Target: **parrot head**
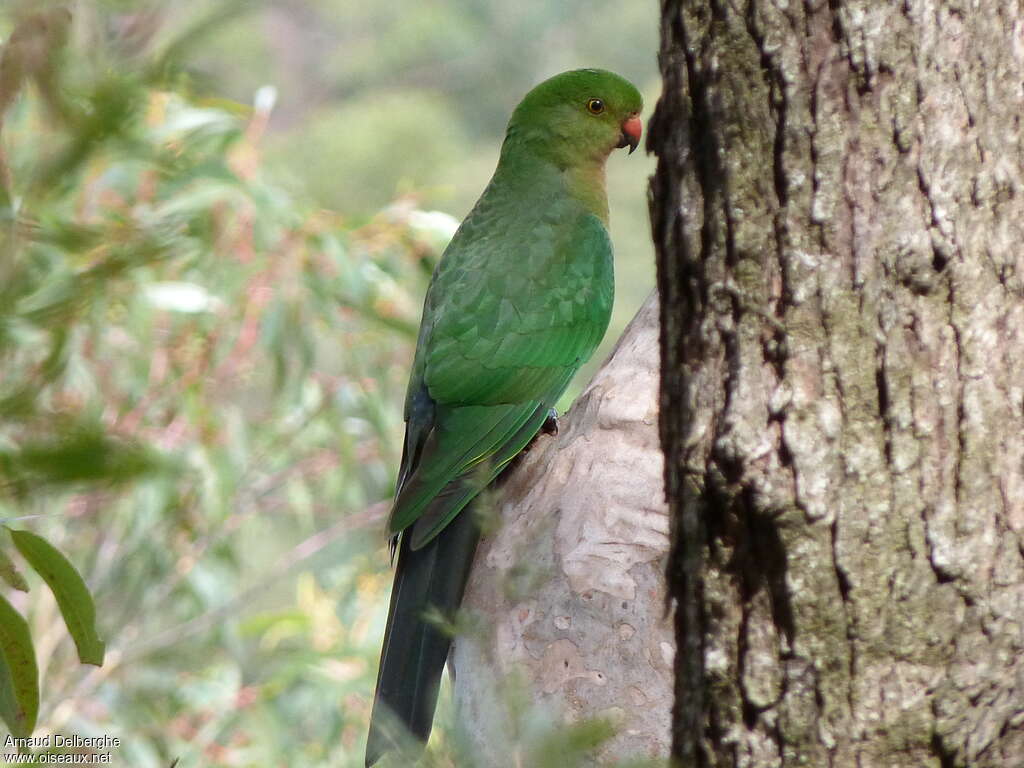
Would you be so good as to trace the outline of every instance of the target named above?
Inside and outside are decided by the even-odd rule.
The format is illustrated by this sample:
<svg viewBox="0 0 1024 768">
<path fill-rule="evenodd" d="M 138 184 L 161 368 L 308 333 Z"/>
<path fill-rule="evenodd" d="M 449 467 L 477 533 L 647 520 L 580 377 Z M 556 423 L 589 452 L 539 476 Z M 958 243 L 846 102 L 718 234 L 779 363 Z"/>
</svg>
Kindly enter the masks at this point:
<svg viewBox="0 0 1024 768">
<path fill-rule="evenodd" d="M 615 148 L 630 147 L 630 153 L 636 149 L 641 137 L 642 125 L 639 114 L 643 106 L 641 94 L 628 80 L 612 72 L 598 69 L 580 69 L 561 73 L 539 84 L 529 92 L 515 110 L 509 122 L 506 143 L 524 145 L 556 162 L 561 168 L 597 160 L 602 163 Z"/>
</svg>

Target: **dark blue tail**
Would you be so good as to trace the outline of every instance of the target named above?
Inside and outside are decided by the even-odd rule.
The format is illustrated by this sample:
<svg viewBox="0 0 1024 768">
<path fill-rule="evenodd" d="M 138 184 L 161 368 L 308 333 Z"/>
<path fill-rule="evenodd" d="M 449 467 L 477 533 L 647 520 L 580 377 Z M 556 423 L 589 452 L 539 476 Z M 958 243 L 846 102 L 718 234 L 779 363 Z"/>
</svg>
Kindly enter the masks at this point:
<svg viewBox="0 0 1024 768">
<path fill-rule="evenodd" d="M 471 503 L 431 541 L 419 550 L 411 550 L 409 532 L 402 536 L 380 664 L 366 752 L 366 767 L 372 766 L 388 752 L 398 750 L 412 738 L 424 745 L 429 735 L 435 711 L 440 680 L 452 641 L 449 634 L 423 618 L 425 612 L 433 608 L 449 619 L 454 615 L 461 602 L 480 534 Z"/>
</svg>

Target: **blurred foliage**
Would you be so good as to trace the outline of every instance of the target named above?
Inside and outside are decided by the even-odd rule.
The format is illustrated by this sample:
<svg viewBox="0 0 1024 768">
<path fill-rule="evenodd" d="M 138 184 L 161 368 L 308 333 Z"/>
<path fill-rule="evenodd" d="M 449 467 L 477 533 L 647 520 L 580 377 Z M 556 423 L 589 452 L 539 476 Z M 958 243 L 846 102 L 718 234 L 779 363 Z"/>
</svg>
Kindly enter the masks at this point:
<svg viewBox="0 0 1024 768">
<path fill-rule="evenodd" d="M 308 763 L 340 764 L 337 752 L 362 740 L 376 647 L 386 579 L 386 555 L 371 543 L 381 511 L 369 505 L 389 493 L 406 367 L 423 284 L 435 254 L 431 229 L 408 224 L 413 204 L 398 204 L 354 231 L 333 214 L 305 209 L 262 176 L 259 147 L 272 95 L 264 91 L 261 110 L 212 100 L 169 58 L 134 67 L 103 42 L 105 31 L 81 23 L 76 39 L 90 42 L 88 57 L 43 36 L 25 45 L 45 48 L 39 79 L 23 66 L 25 92 L 10 100 L 2 130 L 8 182 L 0 292 L 0 519 L 46 533 L 80 567 L 94 593 L 109 646 L 105 666 L 85 673 L 75 666 L 52 601 L 37 590 L 10 598 L 30 619 L 44 692 L 38 730 L 124 737 L 117 759 L 133 766 L 166 765 L 177 755 L 184 764 L 292 764 L 295 754 L 308 754 Z M 295 585 L 284 577 L 318 556 L 324 566 Z"/>
<path fill-rule="evenodd" d="M 451 120 L 450 110 L 424 94 L 414 93 L 389 93 L 382 96 L 350 100 L 336 110 L 317 112 L 305 123 L 301 132 L 293 132 L 278 140 L 278 151 L 292 167 L 305 170 L 304 187 L 309 193 L 341 210 L 359 212 L 390 198 L 404 185 L 411 185 L 411 180 L 429 179 L 439 169 L 458 163 L 464 136 L 460 136 L 459 125 Z M 313 169 L 328 169 L 327 173 L 308 173 Z M 388 157 L 388 163 L 381 163 L 381 155 Z M 358 150 L 372 146 L 375 151 Z"/>
<path fill-rule="evenodd" d="M 658 47 L 658 3 L 609 0 L 522 0 L 513 4 L 492 0 L 400 0 L 388 3 L 367 3 L 360 0 L 275 0 L 251 5 L 251 11 L 228 22 L 216 35 L 217 45 L 198 45 L 190 62 L 193 73 L 216 80 L 222 91 L 242 101 L 268 81 L 279 87 L 280 97 L 266 142 L 266 163 L 287 188 L 359 221 L 373 215 L 396 196 L 414 192 L 423 206 L 442 209 L 461 221 L 491 176 L 509 114 L 529 87 L 562 70 L 586 66 L 604 67 L 627 76 L 644 92 L 648 118 L 661 85 L 655 60 Z M 611 231 L 616 253 L 616 305 L 606 340 L 559 405 L 566 407 L 599 365 L 654 286 L 654 259 L 648 223 L 646 185 L 655 160 L 642 154 L 615 153 L 608 165 Z"/>
<path fill-rule="evenodd" d="M 625 71 L 642 58 L 653 74 L 654 14 L 607 3 L 509 6 L 476 0 L 400 4 L 403 10 L 339 0 L 250 3 L 183 0 L 172 13 L 156 2 L 77 0 L 70 27 L 43 29 L 19 49 L 12 31 L 61 13 L 58 3 L 24 1 L 0 5 L 0 37 L 8 60 L 0 72 L 0 526 L 35 531 L 66 554 L 92 591 L 106 658 L 102 667 L 81 667 L 57 600 L 11 546 L 0 546 L 0 594 L 31 630 L 42 691 L 36 733 L 119 736 L 114 762 L 139 768 L 179 766 L 358 766 L 362 750 L 391 573 L 380 533 L 400 449 L 402 401 L 423 289 L 456 220 L 429 207 L 461 216 L 487 180 L 508 110 L 532 83 L 561 68 L 596 63 Z M 428 764 L 457 765 L 458 731 L 443 705 Z M 549 726 L 532 736 L 535 750 L 563 735 L 580 755 L 604 732 L 599 724 L 560 735 Z M 643 170 L 632 168 L 630 204 L 644 211 Z"/>
</svg>

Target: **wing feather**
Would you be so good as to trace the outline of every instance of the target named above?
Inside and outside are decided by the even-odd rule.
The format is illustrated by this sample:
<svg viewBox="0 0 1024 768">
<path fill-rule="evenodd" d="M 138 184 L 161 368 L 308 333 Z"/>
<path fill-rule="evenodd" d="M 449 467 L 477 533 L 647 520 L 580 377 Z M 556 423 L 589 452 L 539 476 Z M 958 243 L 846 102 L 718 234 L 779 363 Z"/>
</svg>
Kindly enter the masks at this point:
<svg viewBox="0 0 1024 768">
<path fill-rule="evenodd" d="M 541 249 L 547 247 L 547 269 L 532 268 L 515 273 L 515 280 L 495 280 L 493 270 L 480 269 L 482 256 L 469 246 L 447 253 L 428 293 L 407 408 L 407 445 L 400 474 L 401 482 L 388 525 L 394 535 L 415 524 L 412 546 L 415 550 L 426 544 L 529 443 L 580 365 L 589 358 L 607 327 L 612 301 L 611 246 L 604 225 L 594 215 L 584 215 L 559 238 L 556 229 L 547 243 L 531 242 L 529 264 L 539 262 Z M 432 408 L 414 408 L 413 383 L 428 395 Z M 409 434 L 417 436 L 411 449 Z"/>
</svg>

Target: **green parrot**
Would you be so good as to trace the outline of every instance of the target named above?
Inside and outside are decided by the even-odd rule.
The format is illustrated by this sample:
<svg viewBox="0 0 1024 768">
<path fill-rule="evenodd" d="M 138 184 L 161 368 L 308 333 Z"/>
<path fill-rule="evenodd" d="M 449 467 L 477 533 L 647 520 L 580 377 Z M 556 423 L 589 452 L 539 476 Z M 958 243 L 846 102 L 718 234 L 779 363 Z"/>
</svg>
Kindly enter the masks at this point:
<svg viewBox="0 0 1024 768">
<path fill-rule="evenodd" d="M 451 645 L 451 636 L 423 615 L 430 610 L 450 617 L 459 607 L 480 534 L 476 517 L 467 506 L 539 432 L 578 368 L 587 361 L 607 330 L 613 299 L 613 258 L 608 232 L 605 162 L 613 149 L 629 146 L 631 154 L 640 141 L 642 96 L 630 82 L 609 71 L 582 68 L 557 75 L 531 89 L 512 114 L 493 178 L 450 242 L 434 272 L 426 297 L 405 406 L 406 433 L 395 498 L 388 524 L 392 548 L 398 547 L 398 558 L 378 677 L 366 754 L 367 767 L 400 746 L 404 732 L 425 743 L 431 729 L 441 674 Z"/>
</svg>

